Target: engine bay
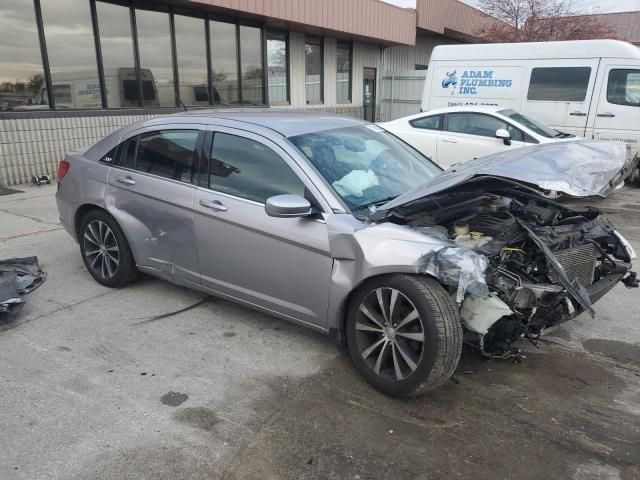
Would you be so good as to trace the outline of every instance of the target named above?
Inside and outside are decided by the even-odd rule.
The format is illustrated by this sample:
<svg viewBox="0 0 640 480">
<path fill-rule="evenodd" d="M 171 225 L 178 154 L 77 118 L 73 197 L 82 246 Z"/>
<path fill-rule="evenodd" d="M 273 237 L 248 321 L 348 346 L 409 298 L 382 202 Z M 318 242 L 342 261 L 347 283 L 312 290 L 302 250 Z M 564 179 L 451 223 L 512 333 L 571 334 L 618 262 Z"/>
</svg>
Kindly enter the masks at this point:
<svg viewBox="0 0 640 480">
<path fill-rule="evenodd" d="M 488 264 L 484 274 L 489 291 L 489 297 L 480 297 L 467 293 L 461 305 L 460 314 L 465 330 L 465 339 L 478 347 L 486 357 L 503 357 L 513 354 L 513 342 L 521 338 L 536 340 L 546 329 L 571 319 L 585 311 L 594 315 L 591 305 L 620 281 L 629 287 L 637 286 L 635 274 L 631 271 L 631 253 L 611 223 L 595 209 L 577 211 L 539 196 L 515 190 L 497 194 L 472 192 L 458 194 L 455 201 L 439 202 L 438 207 L 422 215 L 418 214 L 407 220 L 409 225 L 417 228 L 436 227 L 446 234 L 451 243 L 485 256 Z"/>
</svg>

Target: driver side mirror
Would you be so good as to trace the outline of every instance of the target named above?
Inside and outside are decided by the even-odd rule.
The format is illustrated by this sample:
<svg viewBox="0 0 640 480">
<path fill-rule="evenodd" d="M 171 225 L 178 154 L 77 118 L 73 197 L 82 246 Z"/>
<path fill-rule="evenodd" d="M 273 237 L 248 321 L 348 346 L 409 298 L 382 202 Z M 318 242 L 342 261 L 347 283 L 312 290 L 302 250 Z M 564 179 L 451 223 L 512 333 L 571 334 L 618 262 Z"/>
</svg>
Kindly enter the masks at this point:
<svg viewBox="0 0 640 480">
<path fill-rule="evenodd" d="M 310 202 L 306 199 L 298 195 L 286 194 L 273 196 L 267 199 L 265 205 L 265 210 L 266 214 L 272 217 L 285 218 L 305 217 L 314 213 Z"/>
<path fill-rule="evenodd" d="M 511 145 L 511 136 L 509 132 L 505 129 L 497 129 L 495 133 L 495 137 L 503 140 L 503 143 L 508 146 Z"/>
</svg>

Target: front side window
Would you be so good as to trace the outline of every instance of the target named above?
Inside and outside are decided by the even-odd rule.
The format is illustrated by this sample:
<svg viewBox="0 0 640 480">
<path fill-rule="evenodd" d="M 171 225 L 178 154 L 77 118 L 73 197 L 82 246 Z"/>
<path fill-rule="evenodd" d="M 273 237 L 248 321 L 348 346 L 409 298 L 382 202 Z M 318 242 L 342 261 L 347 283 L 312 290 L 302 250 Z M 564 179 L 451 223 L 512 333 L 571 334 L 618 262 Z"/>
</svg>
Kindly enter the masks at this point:
<svg viewBox="0 0 640 480">
<path fill-rule="evenodd" d="M 306 103 L 310 104 L 323 102 L 323 44 L 321 38 L 307 37 L 305 41 L 305 95 Z"/>
<path fill-rule="evenodd" d="M 352 53 L 352 47 L 350 43 L 338 42 L 337 47 L 337 93 L 337 101 L 341 103 L 346 103 L 351 101 L 351 85 Z"/>
<path fill-rule="evenodd" d="M 589 83 L 591 71 L 591 67 L 551 67 L 547 68 L 536 68 L 532 69 L 531 78 L 528 93 L 527 100 L 552 101 L 581 102 L 585 100 Z"/>
<path fill-rule="evenodd" d="M 305 156 L 331 186 L 348 207 L 354 210 L 363 210 L 374 205 L 383 203 L 427 182 L 442 170 L 395 137 L 374 126 L 358 126 L 333 129 L 296 136 L 289 139 Z"/>
<path fill-rule="evenodd" d="M 636 69 L 613 69 L 609 72 L 607 90 L 607 101 L 613 104 L 640 107 L 640 70 Z"/>
<path fill-rule="evenodd" d="M 269 33 L 267 37 L 267 60 L 269 103 L 285 103 L 289 102 L 288 75 L 288 48 L 287 35 L 283 33 Z"/>
<path fill-rule="evenodd" d="M 442 115 L 435 115 L 431 116 L 427 116 L 420 118 L 412 120 L 409 122 L 412 127 L 422 129 L 434 130 L 438 130 L 442 129 L 443 117 Z"/>
<path fill-rule="evenodd" d="M 56 108 L 91 109 L 102 108 L 102 102 L 100 80 L 98 76 L 95 46 L 89 4 L 86 0 L 67 0 L 64 4 L 64 15 L 57 0 L 42 0 L 41 5 L 48 57 L 51 71 L 51 78 Z M 56 86 L 65 86 L 57 89 Z"/>
<path fill-rule="evenodd" d="M 47 94 L 42 65 L 35 18 L 34 3 L 21 0 L 3 0 L 0 4 L 0 111 L 11 110 L 19 110 L 28 105 L 42 105 L 44 109 L 48 103 Z"/>
<path fill-rule="evenodd" d="M 174 18 L 180 100 L 186 105 L 209 105 L 209 100 L 207 90 L 208 79 L 207 74 L 206 47 L 205 26 L 204 19 L 175 15 Z"/>
<path fill-rule="evenodd" d="M 122 166 L 143 172 L 187 183 L 191 183 L 194 169 L 193 165 L 195 154 L 195 150 L 199 133 L 199 130 L 162 130 L 142 134 L 127 141 L 124 147 L 120 163 Z"/>
<path fill-rule="evenodd" d="M 140 10 L 135 9 L 140 59 L 141 75 L 143 86 L 143 103 L 145 107 L 164 106 L 176 106 L 176 101 L 174 87 L 169 18 L 168 13 Z M 145 91 L 145 82 L 147 82 L 147 89 L 155 87 L 157 95 L 148 95 Z"/>
<path fill-rule="evenodd" d="M 247 138 L 229 134 L 216 132 L 214 136 L 209 169 L 209 188 L 221 192 L 261 203 L 265 203 L 269 197 L 282 194 L 296 194 L 304 197 L 305 185 L 281 157 L 267 146 Z"/>
<path fill-rule="evenodd" d="M 486 137 L 495 137 L 496 131 L 500 129 L 508 130 L 509 125 L 505 122 L 489 115 L 474 113 L 449 113 L 447 121 L 447 130 L 451 132 L 468 134 Z"/>
</svg>

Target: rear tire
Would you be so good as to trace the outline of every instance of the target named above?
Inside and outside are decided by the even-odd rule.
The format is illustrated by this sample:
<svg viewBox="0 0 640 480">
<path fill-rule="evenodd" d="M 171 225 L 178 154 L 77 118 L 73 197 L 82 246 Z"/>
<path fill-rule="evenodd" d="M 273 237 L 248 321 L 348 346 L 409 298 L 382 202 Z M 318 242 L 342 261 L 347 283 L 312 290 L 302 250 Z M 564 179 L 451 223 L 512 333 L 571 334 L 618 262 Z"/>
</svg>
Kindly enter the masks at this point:
<svg viewBox="0 0 640 480">
<path fill-rule="evenodd" d="M 113 288 L 121 287 L 134 280 L 138 272 L 128 243 L 122 230 L 114 219 L 107 212 L 100 210 L 92 210 L 85 215 L 80 222 L 79 235 L 79 240 L 82 258 L 88 271 L 98 283 Z"/>
<path fill-rule="evenodd" d="M 457 308 L 444 288 L 431 277 L 397 274 L 371 280 L 358 289 L 350 302 L 346 324 L 346 333 L 348 348 L 355 365 L 369 383 L 377 389 L 391 396 L 415 396 L 434 389 L 444 384 L 454 373 L 461 355 L 463 339 L 463 332 Z"/>
</svg>

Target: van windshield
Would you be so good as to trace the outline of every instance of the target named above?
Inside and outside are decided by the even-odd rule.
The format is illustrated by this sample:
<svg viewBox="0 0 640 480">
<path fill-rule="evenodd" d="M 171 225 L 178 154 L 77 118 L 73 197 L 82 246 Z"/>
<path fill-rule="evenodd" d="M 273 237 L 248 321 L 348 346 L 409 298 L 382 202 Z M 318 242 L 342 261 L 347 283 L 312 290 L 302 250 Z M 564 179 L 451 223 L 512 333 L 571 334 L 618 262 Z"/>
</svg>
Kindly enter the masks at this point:
<svg viewBox="0 0 640 480">
<path fill-rule="evenodd" d="M 500 114 L 507 117 L 540 135 L 547 138 L 554 138 L 563 134 L 543 124 L 512 109 L 506 109 L 497 112 Z"/>
</svg>

